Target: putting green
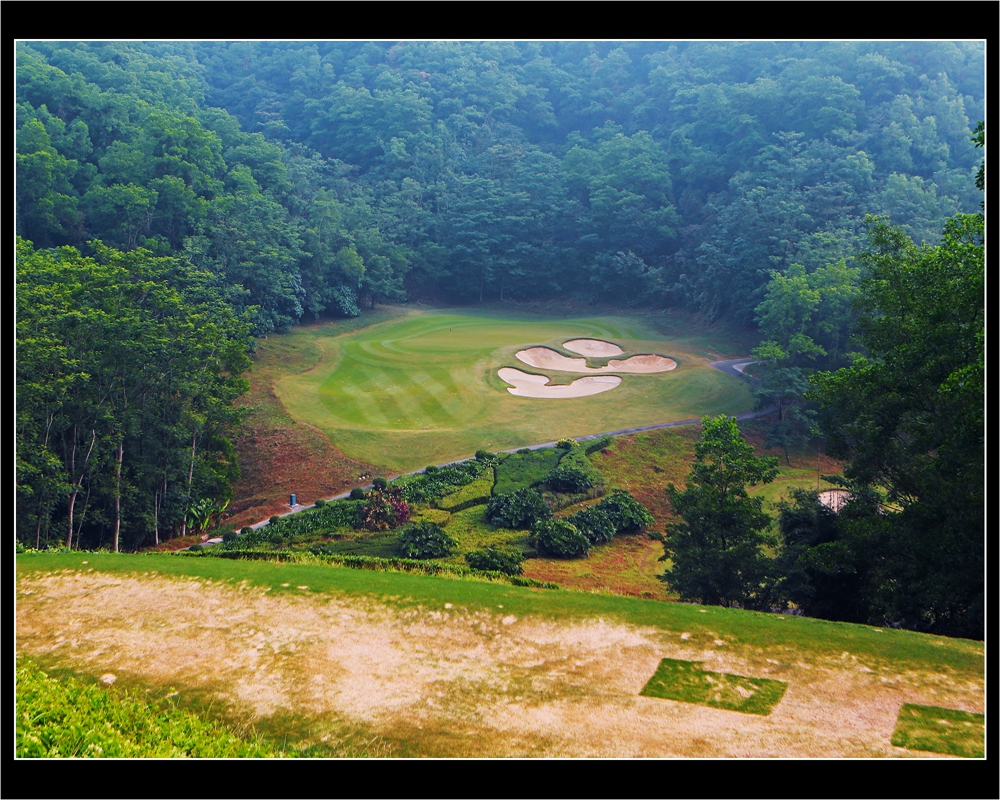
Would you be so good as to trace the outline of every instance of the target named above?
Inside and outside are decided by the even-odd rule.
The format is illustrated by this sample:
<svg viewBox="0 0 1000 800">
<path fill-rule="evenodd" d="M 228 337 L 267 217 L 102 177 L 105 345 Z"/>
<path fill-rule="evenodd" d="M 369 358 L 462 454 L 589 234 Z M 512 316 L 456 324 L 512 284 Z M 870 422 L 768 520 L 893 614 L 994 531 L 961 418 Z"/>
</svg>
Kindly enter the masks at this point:
<svg viewBox="0 0 1000 800">
<path fill-rule="evenodd" d="M 346 455 L 400 471 L 470 456 L 479 448 L 497 450 L 650 424 L 698 418 L 706 414 L 737 413 L 750 409 L 753 400 L 745 384 L 709 367 L 703 343 L 695 339 L 665 340 L 637 319 L 626 317 L 559 318 L 469 311 L 449 312 L 414 310 L 376 325 L 339 335 L 336 323 L 295 330 L 288 345 L 316 360 L 276 382 L 275 391 L 293 418 L 323 431 Z M 587 337 L 615 343 L 628 355 L 655 353 L 677 360 L 677 369 L 661 374 L 622 374 L 622 384 L 610 392 L 579 398 L 553 400 L 514 396 L 497 374 L 499 368 L 521 366 L 514 353 L 527 347 L 544 346 L 565 353 L 564 342 Z M 566 385 L 579 376 L 564 372 L 537 370 L 546 374 L 551 384 Z M 589 358 L 588 366 L 601 367 L 609 359 Z"/>
</svg>

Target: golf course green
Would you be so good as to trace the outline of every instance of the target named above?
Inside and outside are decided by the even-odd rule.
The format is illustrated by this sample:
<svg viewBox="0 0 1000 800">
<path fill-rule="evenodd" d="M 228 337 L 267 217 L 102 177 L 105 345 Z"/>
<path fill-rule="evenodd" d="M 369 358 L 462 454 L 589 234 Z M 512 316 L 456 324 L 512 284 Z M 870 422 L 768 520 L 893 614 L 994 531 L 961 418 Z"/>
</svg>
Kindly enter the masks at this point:
<svg viewBox="0 0 1000 800">
<path fill-rule="evenodd" d="M 414 309 L 374 325 L 345 332 L 335 323 L 298 328 L 287 336 L 288 351 L 295 354 L 287 376 L 276 383 L 275 391 L 293 419 L 322 431 L 346 455 L 393 470 L 403 471 L 470 456 L 478 449 L 499 450 L 645 425 L 698 418 L 706 414 L 735 414 L 750 409 L 753 400 L 746 384 L 707 366 L 720 355 L 699 336 L 665 339 L 640 318 L 619 316 L 561 317 L 483 311 Z M 497 373 L 503 367 L 525 367 L 514 354 L 525 347 L 544 346 L 577 358 L 563 343 L 578 338 L 600 339 L 618 345 L 625 355 L 656 354 L 676 360 L 677 369 L 659 374 L 622 374 L 622 383 L 609 392 L 578 398 L 538 398 L 514 396 Z M 571 384 L 580 374 L 531 368 L 533 374 L 545 374 L 553 385 Z M 610 358 L 587 358 L 588 367 L 602 367 Z"/>
</svg>

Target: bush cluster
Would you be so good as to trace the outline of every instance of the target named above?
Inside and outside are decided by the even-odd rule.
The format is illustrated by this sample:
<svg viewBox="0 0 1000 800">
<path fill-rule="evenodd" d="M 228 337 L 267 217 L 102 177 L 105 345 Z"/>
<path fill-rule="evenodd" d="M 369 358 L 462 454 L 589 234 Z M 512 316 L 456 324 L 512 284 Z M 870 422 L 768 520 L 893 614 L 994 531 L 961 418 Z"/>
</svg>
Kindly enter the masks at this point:
<svg viewBox="0 0 1000 800">
<path fill-rule="evenodd" d="M 496 471 L 496 484 L 494 488 L 494 495 L 503 495 L 544 482 L 547 476 L 556 466 L 565 451 L 553 447 L 533 450 L 524 449 L 500 461 Z"/>
<path fill-rule="evenodd" d="M 603 511 L 610 519 L 615 528 L 615 535 L 636 533 L 652 524 L 654 520 L 652 516 L 644 506 L 633 498 L 629 492 L 617 488 L 601 501 L 596 507 Z"/>
<path fill-rule="evenodd" d="M 408 521 L 410 512 L 401 490 L 394 487 L 383 489 L 374 489 L 368 493 L 366 499 L 358 505 L 358 527 L 364 530 L 373 531 L 382 531 L 391 529 Z"/>
<path fill-rule="evenodd" d="M 284 517 L 272 517 L 269 524 L 255 530 L 247 526 L 241 529 L 240 535 L 222 542 L 218 547 L 228 550 L 240 550 L 257 547 L 266 543 L 279 544 L 294 537 L 322 534 L 339 529 L 356 528 L 358 521 L 358 502 L 342 500 L 327 503 L 321 508 Z"/>
<path fill-rule="evenodd" d="M 432 522 L 421 521 L 406 526 L 398 537 L 399 550 L 403 557 L 417 559 L 437 558 L 447 556 L 456 545 L 455 540 L 445 532 L 442 527 Z"/>
<path fill-rule="evenodd" d="M 543 520 L 538 522 L 533 526 L 528 542 L 542 554 L 560 558 L 569 558 L 584 557 L 588 555 L 590 544 L 586 536 L 582 533 L 572 524 L 563 520 Z"/>
<path fill-rule="evenodd" d="M 573 515 L 565 518 L 566 521 L 572 524 L 587 538 L 591 545 L 598 545 L 611 541 L 616 532 L 614 525 L 607 513 L 599 507 L 588 507 Z"/>
<path fill-rule="evenodd" d="M 538 521 L 551 518 L 552 512 L 538 493 L 530 488 L 524 488 L 514 492 L 493 497 L 487 504 L 485 515 L 488 522 L 497 527 L 512 529 L 529 529 Z"/>
<path fill-rule="evenodd" d="M 401 490 L 403 498 L 409 502 L 427 502 L 438 499 L 452 493 L 458 488 L 478 480 L 487 469 L 491 470 L 496 459 L 486 452 L 484 459 L 473 459 L 448 465 L 443 467 L 428 466 L 423 473 L 404 476 L 394 481 L 392 485 Z"/>
<path fill-rule="evenodd" d="M 548 487 L 554 491 L 565 493 L 577 493 L 584 492 L 593 486 L 593 482 L 590 476 L 581 469 L 574 467 L 564 467 L 560 465 L 547 476 L 545 482 Z"/>
<path fill-rule="evenodd" d="M 524 557 L 521 553 L 504 550 L 491 546 L 465 554 L 465 559 L 470 567 L 477 570 L 501 572 L 508 575 L 523 575 L 523 565 Z"/>
</svg>

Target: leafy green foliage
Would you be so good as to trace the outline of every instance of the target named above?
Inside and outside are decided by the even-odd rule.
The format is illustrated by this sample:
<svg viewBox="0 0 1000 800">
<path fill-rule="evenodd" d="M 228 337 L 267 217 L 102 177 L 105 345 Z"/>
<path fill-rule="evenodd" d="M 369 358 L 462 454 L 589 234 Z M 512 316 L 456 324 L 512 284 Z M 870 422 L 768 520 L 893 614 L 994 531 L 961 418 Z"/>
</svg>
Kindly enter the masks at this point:
<svg viewBox="0 0 1000 800">
<path fill-rule="evenodd" d="M 589 551 L 590 543 L 586 536 L 582 533 L 572 524 L 564 520 L 549 520 L 539 520 L 533 525 L 529 539 L 529 544 L 537 549 L 540 553 L 558 558 L 569 558 L 586 557 Z"/>
<path fill-rule="evenodd" d="M 766 533 L 771 520 L 762 509 L 762 499 L 748 496 L 746 486 L 771 482 L 777 474 L 777 459 L 753 456 L 753 447 L 742 438 L 734 418 L 721 417 L 702 419 L 702 439 L 695 448 L 695 461 L 684 491 L 669 483 L 667 493 L 679 521 L 668 525 L 664 543 L 665 553 L 661 560 L 672 559 L 673 565 L 664 578 L 683 600 L 747 608 L 769 608 L 772 601 L 775 578 L 771 561 L 760 548 L 772 541 Z"/>
<path fill-rule="evenodd" d="M 544 482 L 548 487 L 557 492 L 576 493 L 584 492 L 592 486 L 593 482 L 588 474 L 582 470 L 574 467 L 561 465 L 547 475 Z"/>
<path fill-rule="evenodd" d="M 585 508 L 573 515 L 567 517 L 564 519 L 578 529 L 587 539 L 592 546 L 606 543 L 612 540 L 616 532 L 615 525 L 608 513 L 598 506 Z"/>
<path fill-rule="evenodd" d="M 168 701 L 153 703 L 133 693 L 86 683 L 73 677 L 52 678 L 29 659 L 20 659 L 17 666 L 16 683 L 17 720 L 15 752 L 18 758 L 137 758 L 202 757 L 206 758 L 275 757 L 286 755 L 257 738 L 247 740 L 220 726 L 204 721 L 191 712 L 176 707 Z"/>
<path fill-rule="evenodd" d="M 488 456 L 482 459 L 477 458 L 448 465 L 442 468 L 428 467 L 422 473 L 404 476 L 393 481 L 392 485 L 400 489 L 404 498 L 410 502 L 428 502 L 452 494 L 457 487 L 462 487 L 478 481 L 486 475 L 492 487 L 492 469 L 496 462 L 494 458 Z"/>
<path fill-rule="evenodd" d="M 608 516 L 615 530 L 615 535 L 624 534 L 635 534 L 646 528 L 653 523 L 654 519 L 647 509 L 626 491 L 621 489 L 615 489 L 595 507 Z"/>
<path fill-rule="evenodd" d="M 489 546 L 488 547 L 465 554 L 465 560 L 471 568 L 486 571 L 495 571 L 510 575 L 522 575 L 524 556 L 520 553 Z"/>
<path fill-rule="evenodd" d="M 398 544 L 400 552 L 404 557 L 419 559 L 435 558 L 447 556 L 456 545 L 455 540 L 446 533 L 438 524 L 424 521 L 408 525 L 399 533 Z"/>
<path fill-rule="evenodd" d="M 537 492 L 529 488 L 524 488 L 514 492 L 493 496 L 486 506 L 486 518 L 493 526 L 512 529 L 527 529 L 532 527 L 537 521 L 550 519 L 552 515 L 551 511 L 542 498 Z"/>
<path fill-rule="evenodd" d="M 879 619 L 878 610 L 884 611 L 879 598 L 883 593 L 880 585 L 887 577 L 882 566 L 890 558 L 887 521 L 881 510 L 880 498 L 873 493 L 855 494 L 836 512 L 819 501 L 817 491 L 792 490 L 791 498 L 779 502 L 778 526 L 783 544 L 775 565 L 782 577 L 779 589 L 782 599 L 791 601 L 807 615 L 827 619 L 854 622 L 867 622 Z"/>
<path fill-rule="evenodd" d="M 768 715 L 782 698 L 787 688 L 787 682 L 771 679 L 753 678 L 725 673 L 712 672 L 702 669 L 702 663 L 670 659 L 662 659 L 655 674 L 639 693 L 644 696 L 656 697 L 746 713 Z"/>
<path fill-rule="evenodd" d="M 861 259 L 869 272 L 860 289 L 858 339 L 868 352 L 849 367 L 816 376 L 814 398 L 822 404 L 819 420 L 832 455 L 849 461 L 844 473 L 853 492 L 879 494 L 886 514 L 883 523 L 868 522 L 873 558 L 884 588 L 870 605 L 871 621 L 884 624 L 886 620 L 922 630 L 974 637 L 983 636 L 984 448 L 984 252 L 982 215 L 961 215 L 946 223 L 940 246 L 917 248 L 902 230 L 876 218 L 868 219 L 870 246 Z"/>
<path fill-rule="evenodd" d="M 94 257 L 85 257 L 71 247 L 40 251 L 20 239 L 17 262 L 18 491 L 23 504 L 17 535 L 32 542 L 61 538 L 69 547 L 75 539 L 85 546 L 109 537 L 113 549 L 134 548 L 190 523 L 204 528 L 229 501 L 239 472 L 229 437 L 242 415 L 232 404 L 248 387 L 241 374 L 248 366 L 248 325 L 211 291 L 212 278 L 175 258 L 157 257 L 142 248 L 125 254 L 94 242 Z"/>
</svg>

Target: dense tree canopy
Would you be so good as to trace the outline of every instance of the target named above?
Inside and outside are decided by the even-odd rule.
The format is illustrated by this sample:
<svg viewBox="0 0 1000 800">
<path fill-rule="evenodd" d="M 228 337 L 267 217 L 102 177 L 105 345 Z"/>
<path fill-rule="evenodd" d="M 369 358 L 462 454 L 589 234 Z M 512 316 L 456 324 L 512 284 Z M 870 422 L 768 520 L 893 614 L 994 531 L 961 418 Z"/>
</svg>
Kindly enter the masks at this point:
<svg viewBox="0 0 1000 800">
<path fill-rule="evenodd" d="M 424 296 L 467 302 L 573 295 L 625 304 L 684 305 L 751 324 L 770 280 L 799 264 L 810 275 L 844 258 L 852 270 L 866 212 L 888 215 L 918 241 L 936 242 L 946 216 L 976 210 L 979 201 L 970 179 L 978 164 L 970 135 L 984 108 L 982 43 L 931 42 L 744 43 L 314 42 L 99 43 L 33 42 L 18 46 L 18 232 L 39 247 L 77 245 L 96 238 L 125 251 L 141 246 L 161 255 L 182 252 L 229 287 L 235 308 L 253 310 L 256 333 L 286 328 L 304 316 L 354 314 L 361 305 Z"/>
<path fill-rule="evenodd" d="M 204 498 L 219 509 L 231 496 L 231 484 L 239 473 L 228 434 L 238 415 L 231 402 L 244 391 L 250 328 L 212 290 L 210 276 L 173 257 L 156 257 L 141 249 L 125 253 L 99 245 L 91 258 L 70 247 L 39 251 L 19 239 L 17 266 L 18 537 L 35 545 L 52 541 L 133 548 L 183 525 L 191 509 Z"/>
<path fill-rule="evenodd" d="M 983 215 L 959 215 L 946 223 L 940 245 L 917 247 L 902 230 L 874 217 L 869 220 L 870 247 L 860 258 L 866 270 L 859 299 L 858 339 L 865 349 L 848 368 L 815 376 L 815 397 L 821 404 L 820 420 L 830 453 L 847 461 L 844 475 L 857 493 L 875 492 L 881 503 L 880 548 L 871 547 L 885 556 L 892 598 L 881 597 L 882 612 L 912 627 L 963 635 L 981 635 L 983 620 L 983 564 L 985 523 L 984 418 L 985 311 Z"/>
</svg>

